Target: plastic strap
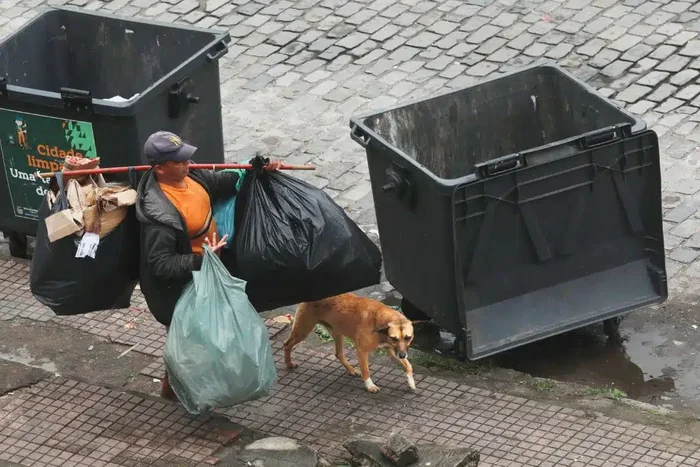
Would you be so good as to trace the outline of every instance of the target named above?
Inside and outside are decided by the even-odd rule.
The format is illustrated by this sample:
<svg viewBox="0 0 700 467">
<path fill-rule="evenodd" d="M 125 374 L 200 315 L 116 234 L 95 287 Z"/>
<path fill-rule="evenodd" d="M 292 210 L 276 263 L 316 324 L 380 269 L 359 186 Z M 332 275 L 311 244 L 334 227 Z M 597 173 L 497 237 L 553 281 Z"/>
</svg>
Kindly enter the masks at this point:
<svg viewBox="0 0 700 467">
<path fill-rule="evenodd" d="M 134 166 L 129 166 L 128 169 L 128 173 L 129 181 L 131 188 L 136 190 L 138 186 L 138 173 L 135 168 Z"/>
<path fill-rule="evenodd" d="M 211 208 L 210 208 L 204 225 L 195 235 L 190 237 L 191 240 L 198 238 L 207 233 L 211 225 L 213 218 L 213 212 Z"/>
<path fill-rule="evenodd" d="M 61 171 L 54 173 L 54 177 L 58 188 L 58 192 L 56 200 L 52 209 L 52 212 L 58 212 L 70 208 L 66 195 L 63 174 Z"/>
<path fill-rule="evenodd" d="M 262 156 L 258 154 L 251 161 L 252 169 L 255 174 L 259 174 L 263 172 L 264 168 L 265 165 L 269 164 L 269 158 L 265 158 Z"/>
</svg>

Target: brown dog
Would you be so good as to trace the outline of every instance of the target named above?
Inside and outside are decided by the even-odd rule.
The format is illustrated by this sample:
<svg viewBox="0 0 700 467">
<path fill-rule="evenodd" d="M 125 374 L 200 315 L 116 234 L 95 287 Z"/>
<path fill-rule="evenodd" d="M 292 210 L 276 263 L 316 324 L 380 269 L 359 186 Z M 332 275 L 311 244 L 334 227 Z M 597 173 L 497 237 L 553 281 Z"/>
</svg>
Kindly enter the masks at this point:
<svg viewBox="0 0 700 467">
<path fill-rule="evenodd" d="M 367 390 L 376 394 L 380 389 L 371 381 L 369 370 L 369 354 L 378 347 L 387 348 L 391 355 L 395 359 L 405 368 L 409 388 L 416 389 L 412 367 L 407 358 L 407 353 L 414 336 L 412 322 L 403 315 L 392 308 L 372 299 L 360 297 L 354 294 L 348 293 L 315 302 L 303 303 L 298 306 L 291 334 L 284 344 L 285 356 L 285 363 L 288 368 L 298 367 L 291 359 L 291 352 L 294 346 L 303 341 L 314 329 L 317 323 L 323 325 L 329 332 L 335 342 L 337 358 L 351 376 L 361 376 Z M 345 335 L 354 341 L 360 369 L 360 373 L 346 360 L 344 349 L 344 339 Z"/>
</svg>

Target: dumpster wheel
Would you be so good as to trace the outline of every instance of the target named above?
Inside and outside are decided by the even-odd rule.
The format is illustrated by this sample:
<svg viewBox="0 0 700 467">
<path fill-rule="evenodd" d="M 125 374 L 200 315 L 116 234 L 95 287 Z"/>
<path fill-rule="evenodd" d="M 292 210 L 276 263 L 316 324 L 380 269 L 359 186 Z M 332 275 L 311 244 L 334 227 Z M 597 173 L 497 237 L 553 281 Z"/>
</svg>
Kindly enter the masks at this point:
<svg viewBox="0 0 700 467">
<path fill-rule="evenodd" d="M 453 349 L 457 357 L 460 361 L 468 362 L 466 342 L 466 338 L 463 334 L 459 334 L 461 335 L 456 336 Z"/>
<path fill-rule="evenodd" d="M 603 333 L 609 338 L 613 339 L 619 337 L 619 328 L 623 317 L 617 317 L 611 318 L 603 321 Z"/>
<path fill-rule="evenodd" d="M 27 236 L 25 235 L 14 232 L 10 232 L 5 235 L 9 241 L 9 247 L 11 256 L 16 258 L 27 259 L 28 257 L 28 245 Z"/>
</svg>

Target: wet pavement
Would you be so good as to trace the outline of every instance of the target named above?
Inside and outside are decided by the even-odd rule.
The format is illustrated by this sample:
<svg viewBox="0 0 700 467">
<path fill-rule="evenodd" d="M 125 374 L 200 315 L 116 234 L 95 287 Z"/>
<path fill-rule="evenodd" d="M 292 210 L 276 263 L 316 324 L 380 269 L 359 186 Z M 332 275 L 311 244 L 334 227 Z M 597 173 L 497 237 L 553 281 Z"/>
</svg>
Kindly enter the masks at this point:
<svg viewBox="0 0 700 467">
<path fill-rule="evenodd" d="M 549 339 L 524 347 L 519 351 L 502 354 L 495 360 L 502 365 L 537 376 L 579 383 L 598 388 L 617 388 L 625 392 L 631 398 L 675 409 L 687 409 L 700 414 L 700 317 L 696 318 L 696 304 L 691 300 L 680 300 L 674 297 L 652 311 L 640 310 L 626 316 L 620 326 L 620 340 L 609 342 L 597 328 L 588 328 Z"/>
<path fill-rule="evenodd" d="M 700 360 L 694 350 L 694 339 L 700 340 L 700 331 L 690 326 L 682 336 L 682 329 L 651 325 L 641 313 L 633 313 L 623 318 L 618 333 L 609 338 L 605 335 L 602 324 L 585 327 L 500 353 L 477 361 L 495 367 L 511 369 L 537 377 L 589 386 L 593 390 L 620 390 L 629 397 L 640 401 L 675 409 L 688 409 L 700 414 Z M 456 336 L 432 323 L 428 324 L 417 324 L 414 348 L 461 361 Z M 401 300 L 392 295 L 383 301 L 390 306 L 401 305 Z M 428 318 L 419 315 L 418 319 Z"/>
<path fill-rule="evenodd" d="M 546 339 L 489 357 L 479 361 L 492 366 L 516 370 L 533 376 L 589 386 L 593 391 L 618 389 L 633 399 L 672 409 L 685 409 L 700 414 L 700 357 L 695 349 L 700 345 L 700 330 L 689 326 L 686 330 L 675 326 L 657 326 L 645 320 L 644 315 L 633 313 L 623 319 L 617 336 L 610 338 L 604 335 L 601 325 L 587 327 Z M 456 336 L 434 326 L 422 326 L 416 337 L 415 348 L 459 360 L 454 344 Z"/>
<path fill-rule="evenodd" d="M 604 416 L 592 412 L 567 408 L 476 388 L 428 375 L 416 374 L 419 391 L 409 391 L 399 366 L 372 365 L 373 378 L 383 388 L 380 394 L 369 394 L 358 379 L 347 376 L 334 356 L 324 350 L 298 349 L 298 370 L 290 371 L 283 369 L 282 342 L 287 333 L 273 333 L 273 346 L 279 374 L 278 384 L 270 396 L 208 416 L 191 416 L 180 406 L 62 378 L 51 378 L 6 396 L 0 406 L 0 459 L 28 466 L 63 465 L 116 467 L 120 465 L 204 466 L 217 464 L 226 453 L 225 446 L 238 436 L 238 427 L 242 426 L 272 435 L 289 437 L 314 447 L 329 460 L 341 460 L 345 455 L 341 442 L 354 434 L 381 436 L 398 431 L 408 438 L 451 446 L 469 446 L 480 451 L 482 467 L 618 465 L 691 467 L 700 463 L 700 441 L 690 436 Z"/>
<path fill-rule="evenodd" d="M 628 337 L 624 328 L 620 333 L 628 339 L 609 339 L 592 329 L 585 329 L 541 341 L 511 352 L 507 352 L 494 358 L 495 363 L 500 366 L 524 372 L 533 376 L 586 385 L 594 389 L 617 389 L 624 392 L 628 397 L 646 402 L 663 405 L 676 400 L 676 386 L 669 369 L 673 363 L 670 359 L 662 360 L 655 357 L 653 348 L 666 341 L 650 333 L 633 333 Z M 691 394 L 687 394 L 687 401 L 692 402 Z"/>
</svg>

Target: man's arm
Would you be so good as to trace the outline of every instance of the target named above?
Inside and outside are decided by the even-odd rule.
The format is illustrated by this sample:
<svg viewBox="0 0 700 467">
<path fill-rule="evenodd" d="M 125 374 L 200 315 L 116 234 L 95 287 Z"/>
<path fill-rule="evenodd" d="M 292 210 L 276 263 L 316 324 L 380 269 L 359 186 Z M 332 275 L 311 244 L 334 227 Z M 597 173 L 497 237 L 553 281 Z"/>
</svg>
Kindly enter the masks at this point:
<svg viewBox="0 0 700 467">
<path fill-rule="evenodd" d="M 248 171 L 244 169 L 231 169 L 219 171 L 205 171 L 207 179 L 207 182 L 210 187 L 211 193 L 212 204 L 215 204 L 218 200 L 231 198 L 239 192 L 245 175 Z M 269 164 L 269 170 L 275 171 L 280 169 L 282 162 L 275 160 L 271 160 Z M 248 163 L 253 163 L 253 159 Z"/>
<path fill-rule="evenodd" d="M 245 175 L 247 171 L 244 169 L 233 169 L 231 170 L 227 170 L 216 172 L 214 173 L 216 189 L 218 193 L 218 199 L 227 199 L 235 195 L 239 192 Z"/>
<path fill-rule="evenodd" d="M 202 170 L 198 173 L 209 189 L 212 206 L 219 200 L 230 198 L 237 194 L 243 181 L 243 177 L 246 171 L 243 169 L 235 169 L 231 170 L 214 171 L 210 170 Z"/>
<path fill-rule="evenodd" d="M 147 259 L 152 268 L 153 274 L 161 280 L 187 280 L 191 277 L 191 273 L 200 269 L 202 262 L 202 257 L 194 254 L 181 254 L 175 253 L 177 243 L 176 234 L 172 228 L 158 226 L 151 224 L 144 225 L 144 242 L 148 246 Z"/>
</svg>

